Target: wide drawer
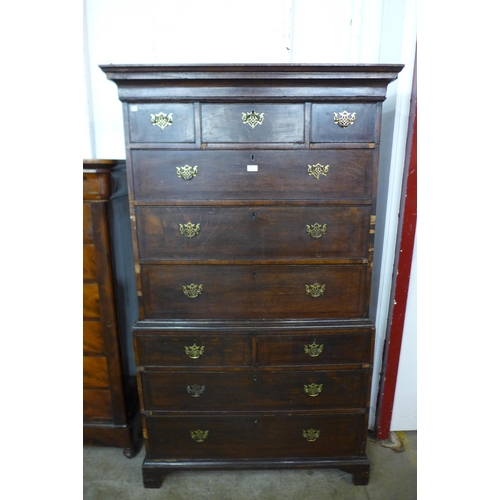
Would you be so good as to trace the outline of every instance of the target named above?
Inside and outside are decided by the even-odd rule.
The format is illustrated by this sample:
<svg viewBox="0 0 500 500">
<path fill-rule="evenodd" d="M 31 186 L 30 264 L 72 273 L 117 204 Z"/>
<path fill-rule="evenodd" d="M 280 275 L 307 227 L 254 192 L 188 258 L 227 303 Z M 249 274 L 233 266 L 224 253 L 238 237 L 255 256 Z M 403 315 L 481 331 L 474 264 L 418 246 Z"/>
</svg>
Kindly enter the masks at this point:
<svg viewBox="0 0 500 500">
<path fill-rule="evenodd" d="M 193 143 L 195 139 L 194 116 L 194 109 L 193 104 L 165 103 L 163 104 L 130 104 L 128 108 L 129 112 L 129 130 L 131 143 Z"/>
<path fill-rule="evenodd" d="M 201 104 L 202 143 L 284 143 L 289 142 L 304 143 L 304 104 L 274 104 L 243 103 L 239 104 Z"/>
<path fill-rule="evenodd" d="M 157 366 L 188 367 L 194 367 L 198 368 L 218 366 L 227 367 L 243 367 L 251 365 L 251 337 L 247 335 L 208 335 L 203 332 L 192 332 L 188 334 L 164 334 L 135 331 L 136 363 L 140 366 L 152 367 Z"/>
<path fill-rule="evenodd" d="M 239 200 L 372 200 L 372 167 L 374 160 L 374 150 L 333 150 L 263 151 L 185 151 L 131 150 L 131 162 L 133 175 L 134 197 L 138 201 Z"/>
<path fill-rule="evenodd" d="M 257 335 L 257 365 L 264 367 L 306 366 L 353 364 L 368 364 L 372 363 L 373 336 L 372 329 L 364 331 L 326 334 L 316 333 L 299 333 L 292 335 Z"/>
<path fill-rule="evenodd" d="M 271 258 L 275 259 L 368 258 L 368 242 L 371 208 L 367 206 L 343 207 L 274 207 L 270 206 L 252 207 L 192 207 L 138 206 L 136 210 L 139 250 L 139 258 L 145 260 L 157 260 L 244 259 L 255 260 Z"/>
<path fill-rule="evenodd" d="M 198 371 L 180 372 L 172 372 L 147 370 L 141 373 L 142 389 L 145 410 L 198 411 L 236 411 L 275 410 L 340 409 L 365 407 L 367 403 L 368 386 L 370 378 L 368 370 L 296 371 L 258 372 L 202 372 Z"/>
<path fill-rule="evenodd" d="M 174 417 L 150 416 L 145 418 L 148 436 L 149 459 L 177 459 L 270 458 L 319 457 L 356 457 L 364 452 L 366 429 L 366 418 L 364 414 L 301 414 L 273 416 L 269 415 L 251 416 L 190 416 Z"/>
<path fill-rule="evenodd" d="M 339 143 L 354 142 L 378 142 L 379 138 L 379 131 L 377 125 L 378 104 L 339 103 L 337 104 L 312 104 L 311 135 L 311 142 L 318 143 L 326 143 L 335 142 Z"/>
<path fill-rule="evenodd" d="M 144 319 L 179 318 L 187 319 L 276 318 L 343 318 L 362 317 L 364 313 L 364 302 L 367 265 L 320 266 L 260 265 L 142 265 L 141 270 Z"/>
</svg>

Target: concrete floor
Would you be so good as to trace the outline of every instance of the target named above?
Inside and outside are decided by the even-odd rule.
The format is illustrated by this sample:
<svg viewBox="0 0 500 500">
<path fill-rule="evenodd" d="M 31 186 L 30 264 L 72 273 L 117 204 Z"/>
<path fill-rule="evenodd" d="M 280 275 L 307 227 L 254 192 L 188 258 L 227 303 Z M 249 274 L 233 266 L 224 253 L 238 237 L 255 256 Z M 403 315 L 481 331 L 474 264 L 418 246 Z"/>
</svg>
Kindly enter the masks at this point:
<svg viewBox="0 0 500 500">
<path fill-rule="evenodd" d="M 141 467 L 144 456 L 144 446 L 134 459 L 125 458 L 121 449 L 96 447 L 83 447 L 83 500 L 150 500 L 159 499 L 182 500 L 377 500 L 417 500 L 417 432 L 399 432 L 394 434 L 396 446 L 389 447 L 370 439 L 367 448 L 367 454 L 371 464 L 370 483 L 366 486 L 353 486 L 350 474 L 335 469 L 259 471 L 233 471 L 173 472 L 166 477 L 160 489 L 143 489 Z"/>
</svg>

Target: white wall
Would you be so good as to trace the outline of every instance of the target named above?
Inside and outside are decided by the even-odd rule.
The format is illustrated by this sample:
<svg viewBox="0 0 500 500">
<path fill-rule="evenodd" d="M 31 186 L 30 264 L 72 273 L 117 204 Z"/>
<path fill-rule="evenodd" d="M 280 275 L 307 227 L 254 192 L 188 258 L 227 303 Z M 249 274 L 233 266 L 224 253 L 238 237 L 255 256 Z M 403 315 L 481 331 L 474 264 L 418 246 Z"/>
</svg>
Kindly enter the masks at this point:
<svg viewBox="0 0 500 500">
<path fill-rule="evenodd" d="M 398 80 L 390 85 L 384 109 L 381 145 L 380 182 L 374 264 L 374 285 L 372 302 L 377 330 L 372 398 L 371 407 L 375 407 L 390 291 L 408 119 L 415 44 L 415 0 L 254 0 L 250 2 L 237 2 L 232 0 L 84 0 L 85 16 L 85 50 L 83 62 L 86 95 L 84 102 L 89 123 L 84 131 L 83 158 L 125 158 L 121 103 L 118 99 L 115 83 L 108 81 L 97 65 L 111 63 L 278 63 L 289 62 L 306 63 L 402 63 L 406 65 Z M 401 379 L 406 378 L 405 367 L 400 366 Z M 416 306 L 413 300 L 408 303 L 408 309 L 414 310 Z M 404 386 L 398 387 L 399 394 L 406 392 Z M 370 426 L 374 420 L 373 410 L 370 416 Z"/>
</svg>

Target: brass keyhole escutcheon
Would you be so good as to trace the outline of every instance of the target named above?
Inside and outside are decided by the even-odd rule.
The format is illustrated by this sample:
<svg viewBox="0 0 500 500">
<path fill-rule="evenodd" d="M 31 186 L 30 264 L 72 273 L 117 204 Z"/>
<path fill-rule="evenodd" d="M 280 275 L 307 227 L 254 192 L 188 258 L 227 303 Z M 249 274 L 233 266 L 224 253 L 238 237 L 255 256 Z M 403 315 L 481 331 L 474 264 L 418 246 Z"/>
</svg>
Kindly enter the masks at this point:
<svg viewBox="0 0 500 500">
<path fill-rule="evenodd" d="M 183 291 L 186 296 L 192 299 L 196 298 L 197 297 L 201 294 L 203 290 L 203 286 L 202 284 L 198 285 L 194 284 L 189 284 L 191 285 L 183 286 Z"/>
<path fill-rule="evenodd" d="M 189 238 L 192 238 L 200 233 L 200 223 L 194 224 L 190 222 L 189 222 L 185 224 L 179 224 L 179 229 L 181 234 Z"/>
<path fill-rule="evenodd" d="M 306 293 L 311 296 L 311 297 L 316 298 L 320 296 L 324 293 L 326 286 L 327 285 L 322 285 L 318 283 L 315 283 L 311 285 L 305 285 Z"/>
<path fill-rule="evenodd" d="M 338 114 L 334 112 L 334 122 L 339 126 L 342 128 L 345 128 L 353 124 L 355 120 L 356 114 L 355 112 L 351 113 L 347 112 L 348 111 L 343 111 Z"/>
<path fill-rule="evenodd" d="M 182 179 L 188 181 L 190 180 L 197 175 L 198 171 L 198 167 L 196 166 L 192 167 L 188 165 L 186 165 L 182 167 L 176 167 L 177 176 Z"/>
<path fill-rule="evenodd" d="M 320 238 L 326 233 L 327 229 L 327 224 L 322 225 L 318 223 L 316 223 L 312 225 L 306 225 L 306 230 L 307 234 L 316 239 Z"/>
<path fill-rule="evenodd" d="M 196 384 L 192 385 L 188 385 L 187 388 L 187 393 L 191 395 L 193 397 L 200 397 L 205 391 L 205 385 L 199 385 Z"/>
<path fill-rule="evenodd" d="M 313 176 L 318 180 L 319 180 L 320 176 L 326 176 L 329 170 L 329 165 L 324 166 L 318 163 L 314 165 L 308 165 L 308 175 L 312 175 Z"/>
</svg>

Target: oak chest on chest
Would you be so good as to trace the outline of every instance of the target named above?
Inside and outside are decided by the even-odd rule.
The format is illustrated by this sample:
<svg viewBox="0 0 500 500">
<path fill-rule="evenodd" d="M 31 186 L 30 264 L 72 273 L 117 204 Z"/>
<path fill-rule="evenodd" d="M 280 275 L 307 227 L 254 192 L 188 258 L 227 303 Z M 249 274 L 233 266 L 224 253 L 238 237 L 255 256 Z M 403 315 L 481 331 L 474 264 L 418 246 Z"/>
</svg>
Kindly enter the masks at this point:
<svg viewBox="0 0 500 500">
<path fill-rule="evenodd" d="M 146 453 L 142 471 L 145 487 L 160 487 L 165 473 L 172 469 L 336 467 L 352 473 L 355 485 L 368 483 L 369 464 L 365 455 L 375 327 L 369 317 L 381 114 L 387 86 L 403 67 L 396 65 L 302 65 L 120 66 L 100 66 L 117 85 L 124 112 L 128 182 L 140 317 L 133 330 Z"/>
</svg>

